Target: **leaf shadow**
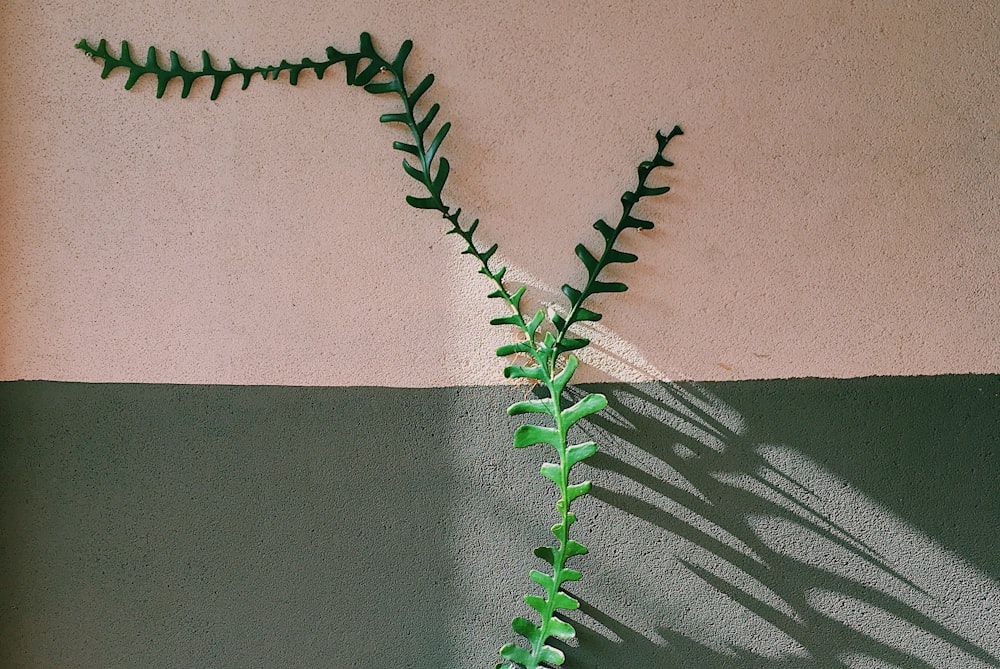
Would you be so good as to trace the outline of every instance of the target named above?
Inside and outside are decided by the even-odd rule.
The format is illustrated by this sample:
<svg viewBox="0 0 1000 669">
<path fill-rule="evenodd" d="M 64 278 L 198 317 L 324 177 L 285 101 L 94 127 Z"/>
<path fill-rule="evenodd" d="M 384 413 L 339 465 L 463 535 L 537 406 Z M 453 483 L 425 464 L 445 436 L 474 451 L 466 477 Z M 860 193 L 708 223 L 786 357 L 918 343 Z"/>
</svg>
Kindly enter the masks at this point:
<svg viewBox="0 0 1000 669">
<path fill-rule="evenodd" d="M 596 483 L 591 494 L 613 513 L 623 513 L 668 538 L 692 546 L 713 560 L 700 560 L 679 549 L 676 562 L 687 574 L 722 596 L 726 602 L 789 638 L 798 652 L 775 657 L 756 647 L 699 641 L 696 636 L 647 616 L 643 631 L 619 618 L 619 610 L 582 601 L 581 610 L 570 617 L 578 632 L 578 643 L 563 645 L 568 667 L 657 666 L 661 667 L 741 667 L 771 669 L 790 667 L 847 667 L 847 657 L 860 656 L 890 666 L 918 669 L 935 666 L 909 645 L 869 631 L 863 617 L 834 615 L 822 601 L 823 596 L 892 617 L 898 630 L 914 630 L 955 655 L 978 661 L 975 666 L 1000 667 L 997 655 L 924 610 L 919 603 L 933 598 L 929 588 L 901 569 L 901 556 L 889 556 L 875 543 L 880 529 L 849 527 L 829 511 L 837 507 L 801 475 L 768 456 L 765 426 L 748 426 L 743 416 L 703 384 L 658 382 L 639 384 L 596 384 L 585 389 L 606 393 L 610 409 L 594 417 L 584 429 L 588 437 L 613 446 L 588 460 Z M 827 562 L 779 541 L 774 528 L 785 527 L 831 548 Z M 853 568 L 845 571 L 831 558 L 843 555 Z M 671 559 L 669 551 L 644 557 L 650 561 Z"/>
</svg>

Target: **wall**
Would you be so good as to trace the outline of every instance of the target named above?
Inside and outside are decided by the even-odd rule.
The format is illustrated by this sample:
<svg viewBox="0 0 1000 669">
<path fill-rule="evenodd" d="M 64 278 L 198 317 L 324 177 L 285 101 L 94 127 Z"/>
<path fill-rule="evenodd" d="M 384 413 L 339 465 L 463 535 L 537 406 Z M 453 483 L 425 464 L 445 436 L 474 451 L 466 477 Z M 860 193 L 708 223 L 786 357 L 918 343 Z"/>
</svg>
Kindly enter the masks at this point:
<svg viewBox="0 0 1000 669">
<path fill-rule="evenodd" d="M 583 427 L 604 446 L 587 473 L 597 484 L 579 524 L 593 555 L 582 560 L 580 646 L 567 649 L 572 667 L 999 667 L 1000 537 L 1000 351 L 997 335 L 1000 20 L 986 3 L 756 3 L 347 3 L 13 2 L 3 9 L 0 92 L 0 472 L 3 656 L 14 667 L 303 666 L 489 666 L 526 589 L 531 547 L 543 541 L 550 514 L 526 501 L 539 488 L 538 451 L 513 451 L 502 407 L 527 390 L 502 383 L 493 349 L 512 335 L 485 323 L 498 312 L 485 283 L 437 219 L 402 203 L 412 188 L 390 143 L 402 135 L 376 121 L 393 103 L 348 87 L 334 69 L 321 82 L 228 84 L 218 101 L 199 83 L 186 101 L 174 85 L 157 101 L 153 80 L 124 91 L 121 71 L 101 82 L 99 66 L 71 48 L 80 39 L 128 39 L 138 55 L 152 43 L 196 64 L 201 49 L 248 64 L 320 55 L 329 43 L 351 50 L 366 29 L 386 53 L 413 37 L 412 72 L 438 75 L 429 95 L 454 125 L 443 149 L 455 170 L 444 192 L 473 216 L 536 306 L 559 302 L 559 285 L 584 277 L 573 244 L 597 244 L 590 222 L 610 217 L 659 127 L 684 126 L 668 153 L 678 164 L 662 177 L 674 191 L 642 208 L 658 227 L 624 242 L 641 260 L 617 273 L 632 289 L 597 302 L 604 315 L 580 378 L 610 395 L 611 409 Z"/>
</svg>

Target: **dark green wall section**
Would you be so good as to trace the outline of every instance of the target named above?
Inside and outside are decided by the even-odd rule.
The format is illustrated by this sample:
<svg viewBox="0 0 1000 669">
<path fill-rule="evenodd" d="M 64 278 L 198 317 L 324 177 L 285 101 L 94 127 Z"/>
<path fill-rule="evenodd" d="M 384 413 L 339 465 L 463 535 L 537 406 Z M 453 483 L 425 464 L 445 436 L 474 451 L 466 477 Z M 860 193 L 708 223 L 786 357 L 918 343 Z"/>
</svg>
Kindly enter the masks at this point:
<svg viewBox="0 0 1000 669">
<path fill-rule="evenodd" d="M 551 485 L 537 475 L 541 451 L 508 447 L 514 423 L 501 410 L 527 390 L 511 387 L 427 389 L 243 387 L 11 382 L 0 384 L 0 579 L 0 654 L 3 667 L 49 668 L 264 667 L 404 668 L 490 667 L 512 616 L 524 614 L 532 547 L 545 543 L 554 511 L 534 499 Z M 595 482 L 594 495 L 580 504 L 580 538 L 593 552 L 578 562 L 585 579 L 573 591 L 585 604 L 575 616 L 581 640 L 567 649 L 569 668 L 999 667 L 1000 659 L 1000 375 L 836 380 L 812 379 L 692 384 L 607 384 L 593 387 L 609 395 L 610 409 L 582 429 L 605 447 L 585 471 Z"/>
</svg>

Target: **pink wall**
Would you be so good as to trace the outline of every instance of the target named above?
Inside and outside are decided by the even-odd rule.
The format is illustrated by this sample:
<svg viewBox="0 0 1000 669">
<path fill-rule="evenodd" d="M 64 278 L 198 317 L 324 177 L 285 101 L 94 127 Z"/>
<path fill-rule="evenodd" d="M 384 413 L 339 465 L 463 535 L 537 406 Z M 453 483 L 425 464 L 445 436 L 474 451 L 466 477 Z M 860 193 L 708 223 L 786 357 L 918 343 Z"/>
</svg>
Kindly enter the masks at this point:
<svg viewBox="0 0 1000 669">
<path fill-rule="evenodd" d="M 410 210 L 402 201 L 412 187 L 390 145 L 401 133 L 376 121 L 393 103 L 344 86 L 341 70 L 319 83 L 306 75 L 298 88 L 257 82 L 245 93 L 233 85 L 214 103 L 203 85 L 184 101 L 175 87 L 157 102 L 151 80 L 126 93 L 121 71 L 102 83 L 99 66 L 71 48 L 79 38 L 129 39 L 139 55 L 152 43 L 195 64 L 202 48 L 247 64 L 321 55 L 328 44 L 354 50 L 359 32 L 369 30 L 386 52 L 414 38 L 413 76 L 432 70 L 439 78 L 430 94 L 454 126 L 444 149 L 454 169 L 446 194 L 480 219 L 484 241 L 498 241 L 514 276 L 531 283 L 536 300 L 554 300 L 559 285 L 583 276 L 572 249 L 577 241 L 597 242 L 593 219 L 615 216 L 617 197 L 632 184 L 634 165 L 654 149 L 653 130 L 680 123 L 687 134 L 672 145 L 674 192 L 644 210 L 659 227 L 627 242 L 642 260 L 620 271 L 633 290 L 601 304 L 606 315 L 589 378 L 753 378 L 1000 371 L 998 204 L 1000 20 L 988 3 L 849 3 L 707 3 L 478 2 L 461 11 L 454 2 L 265 2 L 7 2 L 2 27 L 0 210 L 0 379 L 424 386 L 495 383 L 502 365 L 490 352 L 507 334 L 485 324 L 498 307 L 483 297 L 489 288 L 435 216 Z"/>
</svg>

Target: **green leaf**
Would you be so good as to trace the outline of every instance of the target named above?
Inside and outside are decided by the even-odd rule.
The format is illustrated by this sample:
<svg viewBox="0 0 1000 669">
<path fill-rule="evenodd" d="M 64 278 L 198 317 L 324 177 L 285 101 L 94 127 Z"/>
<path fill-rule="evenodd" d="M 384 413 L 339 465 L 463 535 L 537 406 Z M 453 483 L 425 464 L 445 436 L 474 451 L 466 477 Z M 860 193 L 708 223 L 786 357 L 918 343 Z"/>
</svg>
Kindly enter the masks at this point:
<svg viewBox="0 0 1000 669">
<path fill-rule="evenodd" d="M 426 152 L 427 160 L 428 164 L 432 161 L 438 149 L 449 131 L 451 126 L 451 122 L 445 122 L 438 131 Z"/>
<path fill-rule="evenodd" d="M 578 581 L 582 579 L 582 575 L 579 571 L 567 568 L 564 568 L 560 575 L 562 582 L 573 581 Z"/>
<path fill-rule="evenodd" d="M 533 554 L 544 561 L 553 566 L 554 566 L 555 558 L 553 548 L 548 546 L 534 548 Z"/>
<path fill-rule="evenodd" d="M 638 256 L 634 254 L 613 249 L 610 249 L 605 256 L 607 263 L 630 263 L 638 261 Z"/>
<path fill-rule="evenodd" d="M 411 108 L 415 108 L 418 100 L 430 87 L 433 83 L 435 78 L 433 74 L 427 74 L 410 94 L 408 100 L 410 104 Z M 436 109 L 432 112 L 436 114 Z M 431 111 L 427 112 L 430 116 Z M 431 108 L 433 111 L 434 107 Z"/>
<path fill-rule="evenodd" d="M 405 159 L 402 162 L 404 170 L 410 176 L 414 179 L 422 183 L 424 182 L 424 173 L 418 168 L 412 165 Z"/>
<path fill-rule="evenodd" d="M 575 246 L 575 253 L 580 259 L 586 267 L 590 273 L 593 273 L 595 269 L 598 265 L 598 261 L 587 248 L 582 243 Z"/>
<path fill-rule="evenodd" d="M 506 316 L 496 317 L 490 320 L 490 325 L 519 325 L 520 321 L 520 316 L 516 314 L 512 314 Z"/>
<path fill-rule="evenodd" d="M 561 436 L 559 431 L 553 428 L 538 426 L 529 424 L 520 426 L 515 432 L 513 437 L 514 447 L 519 448 L 543 443 L 558 448 L 561 442 Z"/>
<path fill-rule="evenodd" d="M 624 228 L 632 228 L 642 230 L 650 230 L 654 228 L 654 224 L 650 221 L 629 216 L 626 216 L 620 225 Z"/>
<path fill-rule="evenodd" d="M 385 113 L 380 116 L 379 121 L 382 123 L 399 123 L 408 124 L 408 118 L 405 113 Z"/>
<path fill-rule="evenodd" d="M 642 186 L 639 190 L 640 196 L 656 196 L 664 194 L 670 191 L 670 186 L 654 187 Z"/>
<path fill-rule="evenodd" d="M 579 601 L 564 592 L 560 591 L 554 595 L 553 601 L 556 609 L 571 610 L 575 610 L 579 608 Z"/>
<path fill-rule="evenodd" d="M 418 147 L 414 145 L 398 141 L 393 141 L 393 148 L 397 150 L 404 151 L 413 155 L 419 157 L 420 153 Z"/>
<path fill-rule="evenodd" d="M 439 161 L 439 167 L 437 173 L 434 178 L 432 186 L 434 191 L 440 193 L 450 172 L 450 166 L 446 158 L 441 157 Z"/>
<path fill-rule="evenodd" d="M 500 654 L 504 659 L 524 665 L 526 665 L 532 661 L 532 658 L 530 652 L 519 646 L 512 644 L 507 644 L 501 649 Z"/>
<path fill-rule="evenodd" d="M 593 393 L 587 395 L 577 403 L 561 412 L 562 417 L 567 426 L 571 426 L 583 417 L 596 413 L 604 409 L 608 404 L 607 399 L 603 394 Z"/>
<path fill-rule="evenodd" d="M 564 337 L 561 342 L 559 347 L 561 352 L 566 352 L 583 348 L 590 344 L 590 340 L 586 338 L 576 338 Z"/>
<path fill-rule="evenodd" d="M 405 199 L 410 206 L 419 209 L 426 209 L 435 210 L 439 209 L 440 203 L 438 199 L 431 197 L 418 197 L 407 195 Z"/>
<path fill-rule="evenodd" d="M 508 415 L 513 416 L 528 413 L 546 413 L 550 415 L 554 412 L 554 404 L 551 398 L 544 398 L 542 399 L 535 399 L 518 402 L 510 406 L 507 410 Z"/>
<path fill-rule="evenodd" d="M 565 553 L 567 558 L 579 555 L 587 554 L 590 551 L 585 546 L 573 540 L 568 540 L 566 543 L 566 549 Z"/>
<path fill-rule="evenodd" d="M 557 464 L 546 462 L 541 465 L 541 474 L 546 478 L 552 481 L 557 485 L 561 485 L 562 475 L 561 467 Z"/>
<path fill-rule="evenodd" d="M 567 486 L 567 492 L 566 499 L 570 503 L 577 498 L 590 492 L 592 485 L 591 481 L 586 481 L 580 484 Z"/>
<path fill-rule="evenodd" d="M 572 625 L 567 622 L 554 617 L 549 620 L 548 630 L 550 634 L 563 641 L 567 641 L 575 637 L 575 630 Z"/>
<path fill-rule="evenodd" d="M 516 309 L 519 309 L 521 300 L 523 296 L 526 291 L 526 285 L 522 285 L 510 296 L 510 301 Z M 501 280 L 498 277 L 497 281 Z"/>
<path fill-rule="evenodd" d="M 628 289 L 627 285 L 621 282 L 609 282 L 593 281 L 590 286 L 591 288 L 591 293 L 601 293 L 624 292 Z"/>
<path fill-rule="evenodd" d="M 529 573 L 530 579 L 543 588 L 547 593 L 551 593 L 555 591 L 556 586 L 554 578 L 542 572 L 533 569 Z"/>
<path fill-rule="evenodd" d="M 547 645 L 543 645 L 538 655 L 539 660 L 553 665 L 560 666 L 564 663 L 565 657 L 562 651 Z"/>
<path fill-rule="evenodd" d="M 562 291 L 567 297 L 570 300 L 571 304 L 575 304 L 579 303 L 582 295 L 581 291 L 574 288 L 568 284 L 564 284 L 561 288 Z"/>
<path fill-rule="evenodd" d="M 429 126 L 430 126 L 440 109 L 440 104 L 434 103 L 430 108 L 422 120 L 418 123 L 416 125 L 420 135 L 425 134 Z"/>
<path fill-rule="evenodd" d="M 579 364 L 578 358 L 574 355 L 570 355 L 567 360 L 565 368 L 551 381 L 556 393 L 560 394 L 571 379 Z"/>
<path fill-rule="evenodd" d="M 592 441 L 570 446 L 567 449 L 565 458 L 570 468 L 579 462 L 595 454 L 598 450 L 598 445 Z"/>
<path fill-rule="evenodd" d="M 529 342 L 523 341 L 512 344 L 508 344 L 501 346 L 496 349 L 496 354 L 498 357 L 502 357 L 515 354 L 516 353 L 530 353 L 532 349 Z M 509 414 L 514 407 L 511 407 L 508 411 Z"/>
<path fill-rule="evenodd" d="M 527 325 L 527 330 L 530 337 L 534 338 L 534 335 L 542 321 L 544 320 L 545 314 L 544 310 L 539 309 L 535 315 L 532 319 Z"/>
<path fill-rule="evenodd" d="M 539 596 L 529 594 L 524 597 L 526 603 L 544 617 L 546 608 L 547 603 L 545 599 Z"/>
<path fill-rule="evenodd" d="M 546 373 L 544 367 L 537 366 L 508 366 L 503 371 L 505 378 L 529 378 L 544 382 L 546 378 Z"/>
<path fill-rule="evenodd" d="M 395 93 L 401 91 L 398 82 L 394 79 L 387 82 L 375 82 L 364 85 L 364 89 L 368 92 L 374 94 Z"/>
<path fill-rule="evenodd" d="M 578 307 L 574 315 L 574 322 L 581 321 L 598 321 L 602 319 L 602 314 L 595 312 L 583 307 Z"/>
<path fill-rule="evenodd" d="M 392 64 L 392 69 L 397 72 L 401 72 L 403 67 L 404 67 L 405 61 L 412 49 L 413 44 L 411 40 L 407 39 L 402 43 L 398 52 Z"/>
<path fill-rule="evenodd" d="M 616 231 L 612 228 L 603 220 L 599 220 L 594 223 L 593 227 L 600 232 L 607 242 L 612 242 L 616 236 Z"/>
<path fill-rule="evenodd" d="M 541 629 L 531 621 L 521 617 L 517 617 L 512 622 L 512 626 L 515 632 L 526 638 L 534 645 L 541 637 Z"/>
</svg>

